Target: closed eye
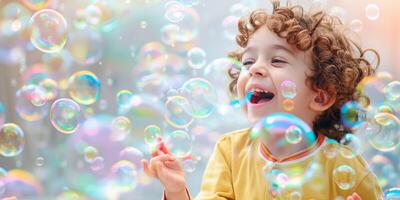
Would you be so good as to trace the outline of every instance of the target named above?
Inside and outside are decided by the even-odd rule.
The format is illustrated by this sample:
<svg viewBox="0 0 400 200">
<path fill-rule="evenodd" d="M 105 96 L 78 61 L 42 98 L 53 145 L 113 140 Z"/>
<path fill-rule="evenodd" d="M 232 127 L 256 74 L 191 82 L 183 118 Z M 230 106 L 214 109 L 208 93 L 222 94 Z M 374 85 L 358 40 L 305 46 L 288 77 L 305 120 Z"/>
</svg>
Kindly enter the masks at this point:
<svg viewBox="0 0 400 200">
<path fill-rule="evenodd" d="M 243 65 L 246 66 L 253 64 L 253 61 L 247 61 L 243 62 Z"/>
<path fill-rule="evenodd" d="M 273 63 L 288 63 L 285 61 L 277 59 L 273 59 L 272 62 Z"/>
</svg>

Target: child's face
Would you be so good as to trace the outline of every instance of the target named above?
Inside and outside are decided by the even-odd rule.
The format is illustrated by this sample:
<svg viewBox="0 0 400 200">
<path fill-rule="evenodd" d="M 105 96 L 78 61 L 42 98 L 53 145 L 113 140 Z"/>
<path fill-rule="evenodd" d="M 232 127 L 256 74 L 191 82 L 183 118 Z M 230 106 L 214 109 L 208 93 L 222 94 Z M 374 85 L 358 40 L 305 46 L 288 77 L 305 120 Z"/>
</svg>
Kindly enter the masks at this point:
<svg viewBox="0 0 400 200">
<path fill-rule="evenodd" d="M 300 51 L 288 44 L 285 39 L 281 38 L 271 31 L 265 26 L 263 26 L 250 36 L 250 38 L 242 56 L 243 69 L 241 70 L 237 85 L 238 93 L 239 98 L 244 99 L 247 93 L 252 90 L 257 88 L 271 93 L 264 94 L 263 98 L 248 102 L 244 107 L 246 113 L 250 122 L 254 123 L 267 114 L 279 112 L 288 112 L 294 114 L 302 119 L 311 126 L 313 120 L 320 110 L 311 104 L 315 101 L 316 93 L 306 85 L 306 74 L 311 73 L 310 68 L 312 65 L 310 52 Z M 286 98 L 282 96 L 281 85 L 282 81 L 292 81 L 296 86 L 296 95 L 293 100 L 294 104 L 293 110 L 289 111 L 284 109 L 283 103 Z"/>
</svg>

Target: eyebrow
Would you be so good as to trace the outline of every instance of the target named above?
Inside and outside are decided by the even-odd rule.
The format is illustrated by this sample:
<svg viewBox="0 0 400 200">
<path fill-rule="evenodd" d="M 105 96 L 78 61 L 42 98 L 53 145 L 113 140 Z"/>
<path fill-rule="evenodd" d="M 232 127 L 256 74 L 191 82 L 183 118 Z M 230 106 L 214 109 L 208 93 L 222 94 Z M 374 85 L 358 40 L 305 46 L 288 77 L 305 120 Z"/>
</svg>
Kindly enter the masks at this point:
<svg viewBox="0 0 400 200">
<path fill-rule="evenodd" d="M 269 47 L 272 49 L 282 50 L 286 52 L 294 57 L 295 57 L 295 53 L 293 51 L 286 47 L 282 45 L 276 44 L 273 45 Z M 254 47 L 246 47 L 242 53 L 242 55 L 243 55 L 248 52 L 254 51 L 257 49 Z"/>
</svg>

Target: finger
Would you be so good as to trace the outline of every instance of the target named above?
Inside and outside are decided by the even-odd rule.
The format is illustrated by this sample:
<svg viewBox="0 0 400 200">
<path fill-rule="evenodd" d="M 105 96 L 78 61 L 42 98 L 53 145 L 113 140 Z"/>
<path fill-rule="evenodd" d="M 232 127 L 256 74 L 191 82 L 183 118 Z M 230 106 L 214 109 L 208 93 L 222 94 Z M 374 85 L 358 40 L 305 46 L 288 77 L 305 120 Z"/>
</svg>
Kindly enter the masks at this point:
<svg viewBox="0 0 400 200">
<path fill-rule="evenodd" d="M 348 200 L 353 200 L 355 199 L 351 196 L 349 196 L 345 199 Z"/>
<path fill-rule="evenodd" d="M 163 141 L 160 145 L 159 150 L 166 154 L 172 154 L 170 150 L 168 149 L 164 143 Z"/>
<path fill-rule="evenodd" d="M 361 198 L 357 193 L 353 193 L 353 195 L 352 196 L 354 200 L 361 200 Z"/>
<path fill-rule="evenodd" d="M 180 168 L 181 170 L 181 166 L 179 162 L 177 161 L 165 161 L 164 163 L 166 167 L 173 169 L 179 170 Z"/>
<path fill-rule="evenodd" d="M 154 171 L 150 169 L 148 161 L 144 159 L 141 160 L 143 167 L 144 171 L 148 176 L 156 178 L 156 174 L 153 172 Z"/>
</svg>

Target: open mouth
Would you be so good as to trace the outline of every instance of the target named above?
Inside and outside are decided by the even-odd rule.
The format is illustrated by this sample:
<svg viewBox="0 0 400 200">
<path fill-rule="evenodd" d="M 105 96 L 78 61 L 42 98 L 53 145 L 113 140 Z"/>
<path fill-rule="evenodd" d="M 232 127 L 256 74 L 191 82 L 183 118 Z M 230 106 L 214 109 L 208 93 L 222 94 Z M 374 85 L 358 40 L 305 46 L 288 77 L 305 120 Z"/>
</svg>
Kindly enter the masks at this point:
<svg viewBox="0 0 400 200">
<path fill-rule="evenodd" d="M 252 104 L 259 104 L 267 102 L 273 99 L 275 95 L 274 94 L 274 93 L 267 91 L 258 89 L 254 89 L 248 94 L 250 94 L 249 101 Z"/>
</svg>

